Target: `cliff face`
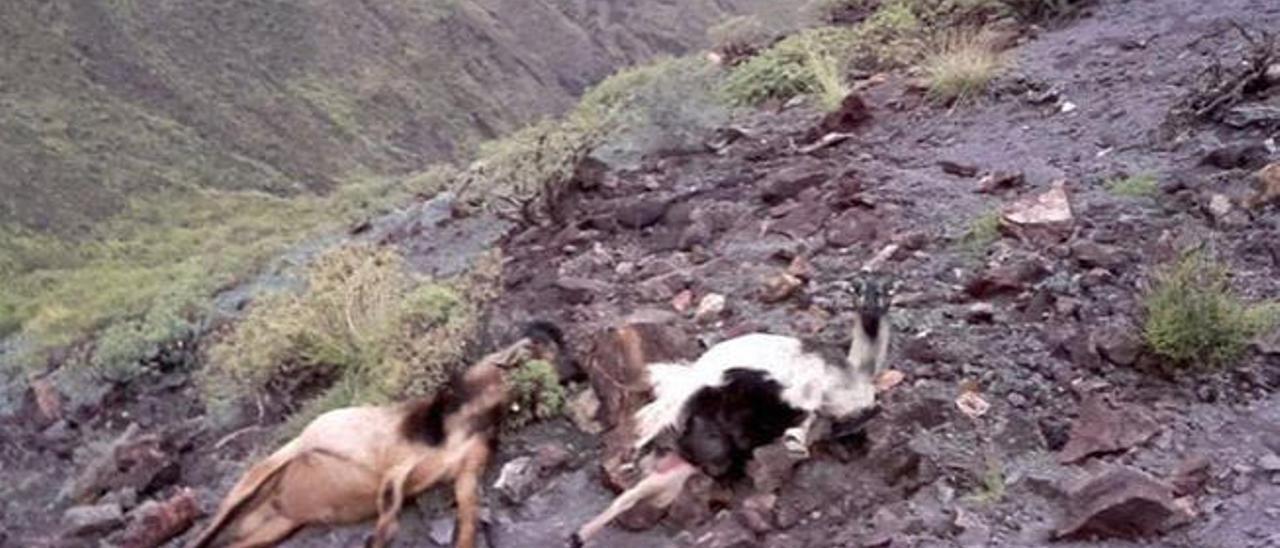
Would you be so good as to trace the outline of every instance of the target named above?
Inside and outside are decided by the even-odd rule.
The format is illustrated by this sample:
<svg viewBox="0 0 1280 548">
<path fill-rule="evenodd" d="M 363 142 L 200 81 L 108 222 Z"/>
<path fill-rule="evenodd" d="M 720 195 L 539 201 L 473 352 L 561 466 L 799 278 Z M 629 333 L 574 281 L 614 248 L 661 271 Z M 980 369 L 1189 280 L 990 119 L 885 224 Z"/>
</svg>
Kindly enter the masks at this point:
<svg viewBox="0 0 1280 548">
<path fill-rule="evenodd" d="M 14 0 L 0 5 L 0 166 L 0 223 L 66 234 L 120 210 L 131 198 L 153 196 L 168 189 L 264 190 L 272 193 L 323 192 L 360 179 L 403 173 L 462 154 L 468 146 L 570 105 L 577 94 L 615 69 L 663 53 L 679 53 L 702 44 L 706 27 L 725 17 L 767 6 L 767 0 L 362 0 L 321 2 L 314 0 L 170 0 L 156 3 L 127 0 Z"/>
</svg>

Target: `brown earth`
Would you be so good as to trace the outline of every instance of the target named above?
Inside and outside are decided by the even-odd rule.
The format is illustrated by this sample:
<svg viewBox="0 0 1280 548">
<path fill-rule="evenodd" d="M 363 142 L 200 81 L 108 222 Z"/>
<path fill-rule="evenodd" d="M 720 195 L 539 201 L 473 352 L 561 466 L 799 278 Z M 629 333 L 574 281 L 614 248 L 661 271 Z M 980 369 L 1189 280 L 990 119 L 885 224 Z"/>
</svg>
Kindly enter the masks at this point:
<svg viewBox="0 0 1280 548">
<path fill-rule="evenodd" d="M 952 108 L 928 104 L 907 76 L 893 75 L 866 83 L 859 92 L 872 114 L 849 140 L 810 152 L 804 146 L 821 116 L 803 107 L 753 115 L 738 123 L 744 136 L 715 152 L 653 158 L 638 170 L 607 172 L 603 185 L 571 194 L 564 205 L 572 226 L 518 227 L 505 241 L 507 290 L 497 303 L 491 335 L 498 339 L 526 318 L 549 317 L 566 326 L 580 351 L 600 330 L 641 309 L 653 317 L 671 314 L 673 299 L 692 315 L 705 294 L 725 295 L 725 310 L 698 323 L 677 318 L 671 324 L 707 344 L 751 330 L 840 338 L 850 326 L 847 279 L 892 244 L 878 267 L 903 279 L 891 364 L 906 380 L 888 392 L 861 445 L 823 446 L 789 475 L 775 498 L 738 496 L 725 507 L 687 509 L 642 532 L 610 528 L 599 546 L 1223 546 L 1280 546 L 1280 354 L 1262 343 L 1226 370 L 1174 372 L 1140 346 L 1138 297 L 1154 268 L 1187 246 L 1206 241 L 1230 270 L 1232 286 L 1252 300 L 1280 296 L 1280 213 L 1273 207 L 1214 216 L 1207 211 L 1214 193 L 1243 204 L 1252 190 L 1249 166 L 1218 167 L 1201 160 L 1223 147 L 1251 147 L 1266 161 L 1276 161 L 1275 127 L 1166 122 L 1204 67 L 1216 60 L 1231 66 L 1243 53 L 1231 19 L 1263 27 L 1280 27 L 1280 5 L 1264 0 L 1103 2 L 1078 21 L 1037 33 L 1013 51 L 1013 67 L 981 101 Z M 204 416 L 187 372 L 177 369 L 117 391 L 98 409 L 65 411 L 72 420 L 40 420 L 42 406 L 34 395 L 24 414 L 3 422 L 3 545 L 93 545 L 62 536 L 57 490 L 92 466 L 71 454 L 82 442 L 113 439 L 133 421 L 144 436 L 125 445 L 159 451 L 162 464 L 144 474 L 124 473 L 142 499 L 166 499 L 186 485 L 209 510 L 249 458 L 264 451 L 276 415 L 270 402 L 256 419 L 222 425 Z M 488 489 L 488 543 L 493 546 L 554 546 L 608 502 L 599 440 L 559 420 L 534 426 L 505 441 L 486 485 L 492 485 L 504 464 L 551 444 L 568 449 L 568 462 L 534 481 L 527 499 L 512 503 Z M 1047 191 L 1061 179 L 1074 216 L 1067 231 L 1023 240 L 1009 234 L 976 253 L 959 244 L 972 219 Z M 402 539 L 414 545 L 446 542 L 450 528 L 446 501 L 428 495 L 404 516 Z M 389 229 L 411 250 L 466 253 L 449 242 L 466 238 L 437 223 L 437 234 Z M 1120 174 L 1156 173 L 1160 191 L 1147 198 L 1116 197 L 1103 184 Z M 303 532 L 289 546 L 349 546 L 362 540 L 367 527 Z M 790 272 L 804 284 L 780 299 L 761 299 L 761 288 L 793 266 L 797 255 L 810 264 Z M 1023 184 L 982 193 L 984 174 L 1022 173 Z M 953 402 L 963 393 L 974 393 L 991 406 L 982 416 L 969 417 Z M 1151 539 L 1094 539 L 1090 536 L 1140 534 Z M 107 498 L 127 499 L 126 488 L 111 486 Z M 1280 94 L 1274 86 L 1253 101 Z"/>
</svg>

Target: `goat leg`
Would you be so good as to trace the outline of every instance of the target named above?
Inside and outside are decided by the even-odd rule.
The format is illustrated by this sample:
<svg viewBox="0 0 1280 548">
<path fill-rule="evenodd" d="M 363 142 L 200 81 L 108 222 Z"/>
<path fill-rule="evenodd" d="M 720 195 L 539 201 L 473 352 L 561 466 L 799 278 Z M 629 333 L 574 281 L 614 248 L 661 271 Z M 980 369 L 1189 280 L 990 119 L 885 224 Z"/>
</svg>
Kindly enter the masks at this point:
<svg viewBox="0 0 1280 548">
<path fill-rule="evenodd" d="M 582 546 L 615 518 L 643 501 L 653 499 L 659 508 L 668 506 L 673 502 L 687 480 L 696 472 L 696 468 L 673 453 L 658 462 L 656 469 L 634 486 L 623 493 L 602 513 L 583 526 L 570 537 L 571 546 Z"/>
<path fill-rule="evenodd" d="M 478 518 L 479 480 L 485 469 L 489 456 L 489 449 L 485 443 L 481 442 L 473 445 L 463 463 L 454 485 L 457 508 L 457 531 L 456 548 L 473 548 L 475 544 L 476 531 Z"/>
<path fill-rule="evenodd" d="M 404 485 L 414 467 L 410 465 L 404 465 L 393 469 L 382 482 L 378 490 L 377 501 L 378 517 L 374 533 L 367 543 L 368 548 L 383 548 L 390 542 L 398 529 L 398 514 L 402 507 L 404 496 Z"/>
<path fill-rule="evenodd" d="M 794 427 L 787 429 L 784 433 L 783 441 L 785 446 L 790 453 L 800 459 L 806 459 L 810 456 L 809 449 L 809 442 L 810 434 L 816 421 L 817 415 L 811 412 L 800 424 Z"/>
</svg>

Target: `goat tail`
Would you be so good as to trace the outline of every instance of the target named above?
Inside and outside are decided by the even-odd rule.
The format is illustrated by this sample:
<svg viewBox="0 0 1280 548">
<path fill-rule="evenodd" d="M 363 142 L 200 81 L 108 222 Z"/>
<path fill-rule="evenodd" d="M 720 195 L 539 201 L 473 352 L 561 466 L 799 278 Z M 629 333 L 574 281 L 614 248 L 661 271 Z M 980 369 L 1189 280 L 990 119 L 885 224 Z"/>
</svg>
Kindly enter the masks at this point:
<svg viewBox="0 0 1280 548">
<path fill-rule="evenodd" d="M 653 363 L 648 366 L 647 370 L 655 398 L 635 413 L 636 435 L 635 449 L 642 449 L 666 430 L 677 426 L 680 421 L 685 403 L 702 388 L 715 385 L 719 379 L 717 375 L 710 374 L 707 369 L 692 367 L 679 363 Z"/>
<path fill-rule="evenodd" d="M 189 548 L 209 548 L 226 528 L 243 515 L 251 501 L 292 463 L 298 452 L 297 440 L 289 443 L 262 461 L 251 467 L 240 479 L 227 495 L 220 506 L 218 512 L 205 529 Z"/>
</svg>

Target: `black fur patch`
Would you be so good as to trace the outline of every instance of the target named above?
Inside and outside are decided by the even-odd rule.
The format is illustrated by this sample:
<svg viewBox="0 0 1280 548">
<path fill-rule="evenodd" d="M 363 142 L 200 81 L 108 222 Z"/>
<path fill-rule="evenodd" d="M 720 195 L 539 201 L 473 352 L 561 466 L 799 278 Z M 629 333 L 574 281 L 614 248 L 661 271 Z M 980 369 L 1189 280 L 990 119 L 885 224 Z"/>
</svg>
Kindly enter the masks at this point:
<svg viewBox="0 0 1280 548">
<path fill-rule="evenodd" d="M 763 372 L 749 369 L 735 368 L 724 372 L 725 382 L 722 386 L 701 388 L 685 405 L 685 421 L 677 445 L 680 456 L 713 477 L 738 477 L 742 475 L 754 449 L 772 442 L 777 439 L 789 428 L 799 423 L 805 414 L 781 400 L 782 386 Z"/>
<path fill-rule="evenodd" d="M 524 329 L 524 336 L 532 340 L 537 343 L 549 346 L 554 346 L 561 350 L 565 344 L 563 332 L 559 327 L 551 322 L 543 320 L 536 320 L 527 324 Z"/>
<path fill-rule="evenodd" d="M 880 323 L 882 319 L 882 315 L 879 311 L 873 310 L 864 310 L 859 311 L 860 322 L 864 333 L 870 340 L 875 340 L 879 332 Z"/>
<path fill-rule="evenodd" d="M 468 388 L 460 375 L 455 375 L 445 387 L 438 391 L 434 397 L 416 402 L 401 426 L 401 431 L 407 440 L 422 442 L 432 446 L 438 446 L 443 443 L 446 437 L 445 421 L 448 416 L 458 411 L 470 397 Z"/>
<path fill-rule="evenodd" d="M 843 369 L 848 369 L 850 365 L 847 354 L 849 346 L 849 342 L 845 342 L 841 345 L 832 344 L 824 341 L 804 337 L 801 341 L 801 351 L 806 354 L 812 354 L 821 357 L 825 363 L 839 367 Z"/>
</svg>

